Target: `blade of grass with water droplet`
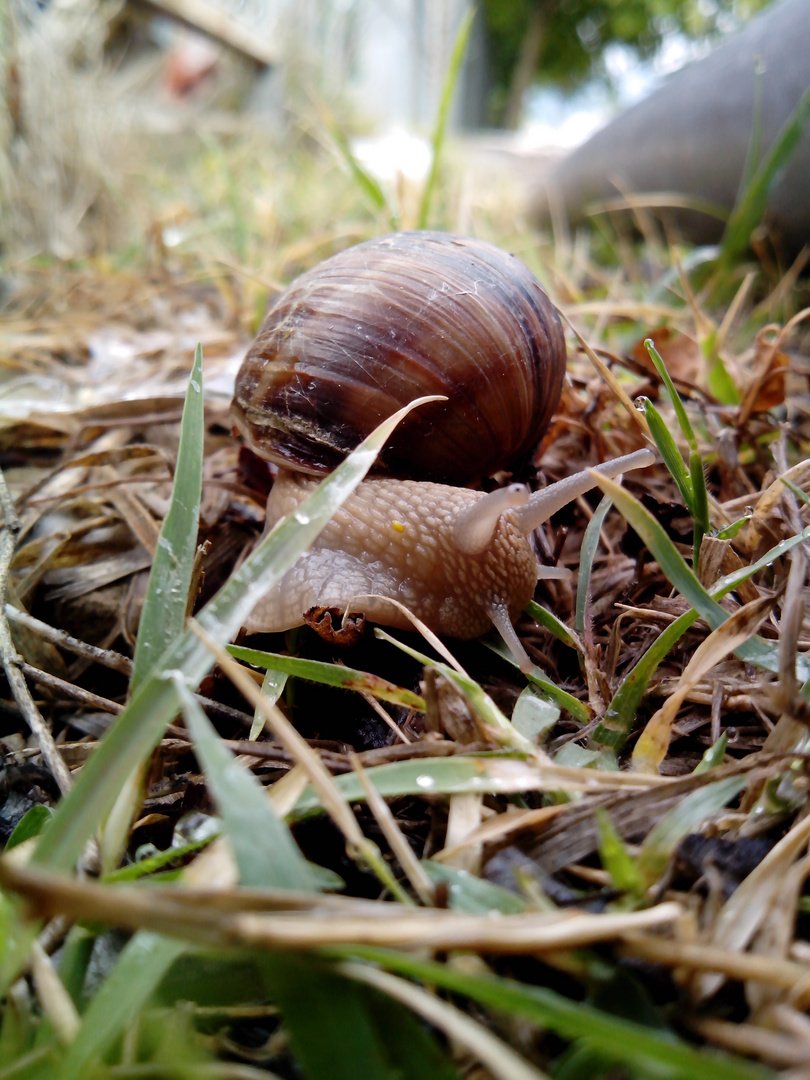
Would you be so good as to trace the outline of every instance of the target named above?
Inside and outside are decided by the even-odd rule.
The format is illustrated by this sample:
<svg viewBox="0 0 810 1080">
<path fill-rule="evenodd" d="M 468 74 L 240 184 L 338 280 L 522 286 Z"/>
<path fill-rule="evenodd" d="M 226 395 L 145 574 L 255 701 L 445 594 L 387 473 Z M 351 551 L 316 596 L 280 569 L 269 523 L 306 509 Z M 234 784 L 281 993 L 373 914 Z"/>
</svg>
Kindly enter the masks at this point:
<svg viewBox="0 0 810 1080">
<path fill-rule="evenodd" d="M 513 794 L 531 791 L 554 791 L 567 787 L 572 790 L 612 788 L 637 780 L 617 773 L 601 773 L 593 769 L 581 770 L 557 767 L 551 763 L 528 760 L 501 752 L 472 755 L 456 755 L 452 757 L 411 759 L 371 767 L 366 770 L 367 778 L 384 798 L 408 795 L 448 795 L 473 793 L 494 794 Z M 345 799 L 350 802 L 363 801 L 365 797 L 364 789 L 354 774 L 343 774 L 333 779 Z M 309 786 L 298 800 L 292 812 L 294 819 L 323 811 L 316 793 Z"/>
<path fill-rule="evenodd" d="M 203 447 L 204 436 L 202 347 L 197 344 L 182 416 L 177 460 L 170 504 L 161 528 L 144 599 L 135 648 L 129 694 L 135 692 L 147 674 L 183 629 L 196 550 L 202 485 Z"/>
<path fill-rule="evenodd" d="M 167 673 L 174 670 L 182 672 L 188 686 L 195 687 L 213 666 L 213 655 L 197 635 L 187 628 L 165 652 L 157 669 L 153 668 L 85 765 L 71 791 L 61 803 L 47 832 L 40 838 L 32 859 L 37 863 L 67 870 L 72 867 L 86 843 L 112 806 L 127 776 L 158 744 L 168 723 L 181 707 L 176 685 Z M 271 588 L 309 546 L 360 482 L 398 422 L 413 408 L 431 399 L 419 399 L 384 422 L 312 493 L 296 515 L 285 519 L 265 538 L 198 616 L 198 622 L 217 642 L 227 642 L 243 624 L 259 596 Z"/>
<path fill-rule="evenodd" d="M 261 688 L 262 696 L 272 704 L 276 704 L 284 690 L 288 678 L 287 674 L 276 670 L 266 669 Z M 250 741 L 256 741 L 265 727 L 265 718 L 258 706 L 254 712 L 254 719 L 248 737 Z"/>
<path fill-rule="evenodd" d="M 694 770 L 695 775 L 703 773 L 722 764 L 723 762 L 728 741 L 728 734 L 724 731 L 717 740 L 706 750 L 699 763 Z"/>
<path fill-rule="evenodd" d="M 139 880 L 146 876 L 155 874 L 175 862 L 184 862 L 187 856 L 196 853 L 211 844 L 216 837 L 212 835 L 204 838 L 164 850 L 118 869 L 103 876 L 101 880 L 109 884 L 128 882 Z"/>
<path fill-rule="evenodd" d="M 644 340 L 644 345 L 658 373 L 665 385 L 682 431 L 690 448 L 697 451 L 697 442 L 690 422 L 681 398 L 677 391 L 661 356 L 651 338 Z"/>
<path fill-rule="evenodd" d="M 666 466 L 677 486 L 687 509 L 693 514 L 693 493 L 691 479 L 680 452 L 669 429 L 658 411 L 649 399 L 644 398 L 644 410 L 650 429 L 651 434 Z"/>
</svg>

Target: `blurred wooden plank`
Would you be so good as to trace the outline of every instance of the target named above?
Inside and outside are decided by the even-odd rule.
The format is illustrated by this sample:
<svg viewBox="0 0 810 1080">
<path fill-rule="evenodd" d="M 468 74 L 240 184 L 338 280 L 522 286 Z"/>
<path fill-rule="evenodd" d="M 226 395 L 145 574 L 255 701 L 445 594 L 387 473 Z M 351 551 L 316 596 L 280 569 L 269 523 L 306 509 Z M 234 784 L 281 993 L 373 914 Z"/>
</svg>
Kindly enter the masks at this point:
<svg viewBox="0 0 810 1080">
<path fill-rule="evenodd" d="M 146 0 L 150 5 L 221 42 L 260 64 L 271 67 L 276 61 L 276 53 L 270 44 L 227 12 L 202 0 Z"/>
</svg>

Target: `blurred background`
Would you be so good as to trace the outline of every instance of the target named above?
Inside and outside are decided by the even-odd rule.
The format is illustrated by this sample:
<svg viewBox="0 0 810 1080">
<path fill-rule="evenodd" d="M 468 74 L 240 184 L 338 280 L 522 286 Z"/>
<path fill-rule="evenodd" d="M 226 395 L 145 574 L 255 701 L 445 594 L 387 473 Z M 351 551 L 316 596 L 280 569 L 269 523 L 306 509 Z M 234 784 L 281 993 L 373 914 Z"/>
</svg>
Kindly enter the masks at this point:
<svg viewBox="0 0 810 1080">
<path fill-rule="evenodd" d="M 416 224 L 418 192 L 431 167 L 431 139 L 453 53 L 469 5 L 463 0 L 83 0 L 1 0 L 0 13 L 0 242 L 5 259 L 38 254 L 69 258 L 114 250 L 139 260 L 188 245 L 276 277 L 287 269 L 262 254 L 268 240 L 293 237 L 312 228 L 349 232 L 369 213 L 375 228 Z M 519 228 L 529 191 L 560 156 L 584 140 L 620 109 L 640 99 L 690 59 L 702 56 L 764 5 L 763 0 L 484 0 L 475 8 L 447 119 L 444 181 L 431 224 L 458 229 L 509 233 Z"/>
</svg>

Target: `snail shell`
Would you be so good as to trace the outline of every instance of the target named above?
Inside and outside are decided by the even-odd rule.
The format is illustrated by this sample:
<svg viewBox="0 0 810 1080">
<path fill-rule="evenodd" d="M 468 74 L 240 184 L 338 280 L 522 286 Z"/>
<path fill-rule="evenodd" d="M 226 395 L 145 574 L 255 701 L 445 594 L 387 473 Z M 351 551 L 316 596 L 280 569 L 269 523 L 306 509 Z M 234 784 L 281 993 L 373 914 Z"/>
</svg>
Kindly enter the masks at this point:
<svg viewBox="0 0 810 1080">
<path fill-rule="evenodd" d="M 564 337 L 556 309 L 528 269 L 514 257 L 483 241 L 434 232 L 407 232 L 371 240 L 341 252 L 296 279 L 269 312 L 237 376 L 233 409 L 234 421 L 258 454 L 294 469 L 315 474 L 330 471 L 382 421 L 417 397 L 439 393 L 449 399 L 416 410 L 403 422 L 378 459 L 378 472 L 462 485 L 509 465 L 535 447 L 559 401 L 566 360 Z"/>
</svg>

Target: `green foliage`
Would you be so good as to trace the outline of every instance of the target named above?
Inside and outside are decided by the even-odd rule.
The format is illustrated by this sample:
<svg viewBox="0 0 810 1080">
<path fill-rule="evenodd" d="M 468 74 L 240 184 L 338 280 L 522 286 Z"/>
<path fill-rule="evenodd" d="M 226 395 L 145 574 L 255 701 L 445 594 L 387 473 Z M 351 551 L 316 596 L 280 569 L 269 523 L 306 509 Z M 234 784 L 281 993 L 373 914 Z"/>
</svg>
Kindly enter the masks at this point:
<svg viewBox="0 0 810 1080">
<path fill-rule="evenodd" d="M 542 0 L 484 0 L 482 6 L 486 26 L 493 79 L 492 116 L 495 122 L 502 120 L 513 76 L 533 23 L 539 19 L 540 43 L 535 75 L 544 81 L 571 89 L 592 77 L 608 78 L 603 58 L 606 47 L 615 43 L 631 47 L 643 58 L 655 53 L 665 34 L 676 31 L 698 39 L 717 34 L 722 19 L 732 10 L 740 17 L 751 14 L 765 6 L 766 0 L 753 0 L 742 7 L 729 0 L 721 0 L 710 6 L 693 0 L 565 0 L 561 3 Z"/>
<path fill-rule="evenodd" d="M 374 991 L 337 974 L 331 966 L 310 955 L 282 954 L 267 958 L 263 966 L 269 992 L 283 1014 L 293 1049 L 308 1080 L 353 1080 L 357 1077 L 379 1080 L 416 1080 L 429 1076 L 441 1080 L 460 1080 L 459 1074 L 420 1023 L 404 1007 Z"/>
</svg>

